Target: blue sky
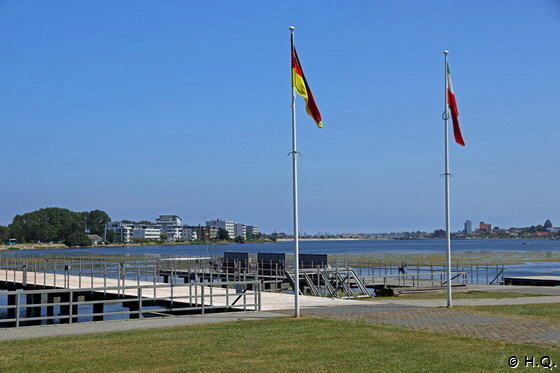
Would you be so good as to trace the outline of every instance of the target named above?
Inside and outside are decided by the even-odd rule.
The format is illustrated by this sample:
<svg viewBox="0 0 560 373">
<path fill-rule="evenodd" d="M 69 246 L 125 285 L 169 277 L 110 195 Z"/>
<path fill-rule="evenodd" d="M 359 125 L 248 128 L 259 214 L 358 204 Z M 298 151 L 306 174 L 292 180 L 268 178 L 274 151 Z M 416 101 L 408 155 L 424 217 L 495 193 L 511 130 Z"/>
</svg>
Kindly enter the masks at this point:
<svg viewBox="0 0 560 373">
<path fill-rule="evenodd" d="M 187 224 L 201 224 L 204 218 L 218 217 L 259 225 L 263 231 L 291 231 L 290 113 L 289 26 L 296 25 L 296 42 L 302 65 L 321 111 L 326 127 L 318 130 L 304 112 L 303 101 L 298 99 L 301 231 L 307 232 L 370 232 L 435 229 L 444 226 L 443 170 L 443 49 L 448 49 L 466 148 L 451 145 L 452 197 L 452 229 L 459 229 L 466 219 L 507 227 L 542 223 L 548 218 L 560 226 L 559 120 L 560 116 L 560 3 L 554 0 L 448 1 L 210 1 L 53 1 L 6 0 L 0 3 L 0 121 L 1 143 L 0 224 L 8 224 L 14 215 L 53 205 L 80 211 L 102 208 L 114 219 L 153 219 L 159 214 L 178 213 Z"/>
</svg>

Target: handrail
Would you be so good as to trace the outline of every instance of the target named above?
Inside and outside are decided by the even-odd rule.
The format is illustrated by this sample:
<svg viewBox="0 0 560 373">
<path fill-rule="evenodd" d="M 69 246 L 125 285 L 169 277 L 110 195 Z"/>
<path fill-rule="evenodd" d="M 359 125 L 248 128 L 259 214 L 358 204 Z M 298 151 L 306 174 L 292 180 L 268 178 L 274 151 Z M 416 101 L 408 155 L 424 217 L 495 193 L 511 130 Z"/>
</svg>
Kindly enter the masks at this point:
<svg viewBox="0 0 560 373">
<path fill-rule="evenodd" d="M 0 324 L 14 323 L 16 327 L 20 327 L 22 322 L 55 321 L 72 323 L 78 317 L 94 317 L 117 315 L 123 315 L 136 316 L 141 319 L 145 314 L 188 311 L 199 311 L 203 314 L 209 310 L 216 309 L 232 309 L 239 300 L 239 298 L 232 304 L 229 300 L 234 298 L 230 295 L 230 286 L 237 285 L 245 286 L 242 296 L 243 302 L 237 308 L 256 310 L 261 310 L 261 281 L 244 281 L 187 283 L 183 284 L 163 284 L 116 286 L 105 287 L 27 290 L 1 291 L 1 293 L 13 299 L 6 305 L 0 305 L 0 310 L 8 310 L 8 318 L 0 320 Z M 78 314 L 78 306 L 114 305 L 120 303 L 129 308 L 128 311 L 115 310 L 99 312 L 91 312 Z M 21 297 L 25 295 L 42 295 L 47 294 L 54 300 L 60 297 L 60 301 L 43 303 L 41 296 L 39 303 L 21 304 Z M 112 295 L 117 298 L 103 299 L 89 299 L 79 300 L 82 296 L 93 293 L 106 294 L 115 291 Z M 29 310 L 59 307 L 62 314 L 42 315 L 37 316 L 35 312 Z M 151 290 L 172 288 L 176 288 L 174 294 L 165 294 L 161 295 L 154 292 L 152 297 Z M 146 309 L 142 306 L 144 302 L 157 302 L 161 301 L 158 310 Z M 224 292 L 205 292 L 206 288 L 220 287 L 225 286 Z M 177 293 L 180 288 L 188 288 L 189 292 Z M 247 295 L 254 295 L 254 301 L 247 301 Z M 201 291 L 192 296 L 192 287 Z M 220 304 L 215 299 L 226 300 Z M 143 292 L 146 288 L 151 292 Z M 22 315 L 23 308 L 26 313 Z M 66 310 L 62 311 L 63 306 Z"/>
</svg>

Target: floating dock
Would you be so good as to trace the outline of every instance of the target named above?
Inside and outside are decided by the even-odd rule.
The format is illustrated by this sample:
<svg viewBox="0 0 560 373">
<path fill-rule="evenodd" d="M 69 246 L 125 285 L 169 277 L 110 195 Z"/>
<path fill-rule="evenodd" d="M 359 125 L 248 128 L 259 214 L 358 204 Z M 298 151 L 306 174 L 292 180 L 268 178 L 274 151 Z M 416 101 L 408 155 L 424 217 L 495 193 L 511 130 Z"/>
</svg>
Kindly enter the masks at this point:
<svg viewBox="0 0 560 373">
<path fill-rule="evenodd" d="M 504 285 L 520 285 L 541 286 L 556 286 L 560 285 L 560 276 L 518 276 L 514 277 L 504 277 Z"/>
</svg>

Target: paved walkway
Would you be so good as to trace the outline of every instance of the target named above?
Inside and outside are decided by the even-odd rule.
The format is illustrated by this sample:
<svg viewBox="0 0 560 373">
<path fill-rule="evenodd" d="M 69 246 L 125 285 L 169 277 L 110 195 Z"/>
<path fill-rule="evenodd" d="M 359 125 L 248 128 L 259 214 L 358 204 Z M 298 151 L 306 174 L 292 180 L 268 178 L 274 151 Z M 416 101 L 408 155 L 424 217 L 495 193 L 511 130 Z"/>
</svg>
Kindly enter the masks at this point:
<svg viewBox="0 0 560 373">
<path fill-rule="evenodd" d="M 541 297 L 530 297 L 508 298 L 491 298 L 469 299 L 453 299 L 453 306 L 475 306 L 508 305 L 537 304 L 556 303 L 560 303 L 560 296 L 545 296 Z M 422 299 L 424 300 L 416 299 L 392 299 L 390 300 L 382 300 L 375 302 L 381 304 L 386 304 L 405 305 L 425 307 L 446 307 L 447 303 L 446 299 Z"/>
<path fill-rule="evenodd" d="M 269 312 L 256 312 L 234 312 L 184 316 L 140 319 L 136 320 L 108 321 L 42 326 L 32 326 L 16 328 L 4 328 L 0 329 L 0 341 L 5 340 L 12 340 L 45 337 L 50 337 L 87 334 L 159 328 L 196 325 L 236 321 L 257 320 L 278 317 L 285 317 L 285 314 Z"/>
<path fill-rule="evenodd" d="M 393 325 L 412 329 L 470 337 L 498 340 L 513 343 L 529 343 L 559 346 L 560 342 L 560 323 L 548 321 L 511 316 L 487 315 L 472 311 L 429 307 L 422 307 L 400 304 L 366 304 L 360 306 L 348 307 L 332 307 L 310 308 L 302 310 L 302 316 L 323 317 L 345 320 L 359 320 L 375 324 Z"/>
</svg>

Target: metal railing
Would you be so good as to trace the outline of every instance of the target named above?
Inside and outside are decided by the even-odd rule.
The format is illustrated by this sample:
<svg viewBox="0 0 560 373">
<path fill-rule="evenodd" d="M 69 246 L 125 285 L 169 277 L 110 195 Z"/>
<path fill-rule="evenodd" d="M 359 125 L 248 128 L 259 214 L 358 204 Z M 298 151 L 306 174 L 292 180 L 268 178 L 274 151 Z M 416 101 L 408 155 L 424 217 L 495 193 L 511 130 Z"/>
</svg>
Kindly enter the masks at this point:
<svg viewBox="0 0 560 373">
<path fill-rule="evenodd" d="M 84 288 L 26 290 L 5 291 L 0 293 L 8 297 L 8 305 L 0 305 L 0 311 L 5 310 L 8 317 L 0 320 L 0 324 L 10 323 L 17 327 L 23 323 L 31 322 L 54 321 L 71 323 L 76 322 L 78 318 L 96 318 L 120 315 L 127 315 L 131 318 L 140 318 L 157 315 L 163 316 L 169 313 L 194 312 L 198 311 L 202 314 L 216 310 L 224 311 L 231 310 L 256 311 L 261 310 L 261 281 L 236 281 L 232 282 L 209 283 L 163 284 Z M 121 304 L 129 311 L 117 310 L 105 311 L 105 305 L 117 305 Z M 78 312 L 80 306 L 92 306 L 93 311 L 84 313 Z M 39 297 L 39 303 L 26 303 L 33 296 Z M 51 311 L 44 315 L 42 309 L 51 307 Z M 96 307 L 102 306 L 102 312 L 94 312 Z M 59 307 L 59 314 L 54 315 L 54 307 Z M 43 301 L 47 294 L 47 302 Z M 26 302 L 21 302 L 25 298 Z"/>
</svg>

